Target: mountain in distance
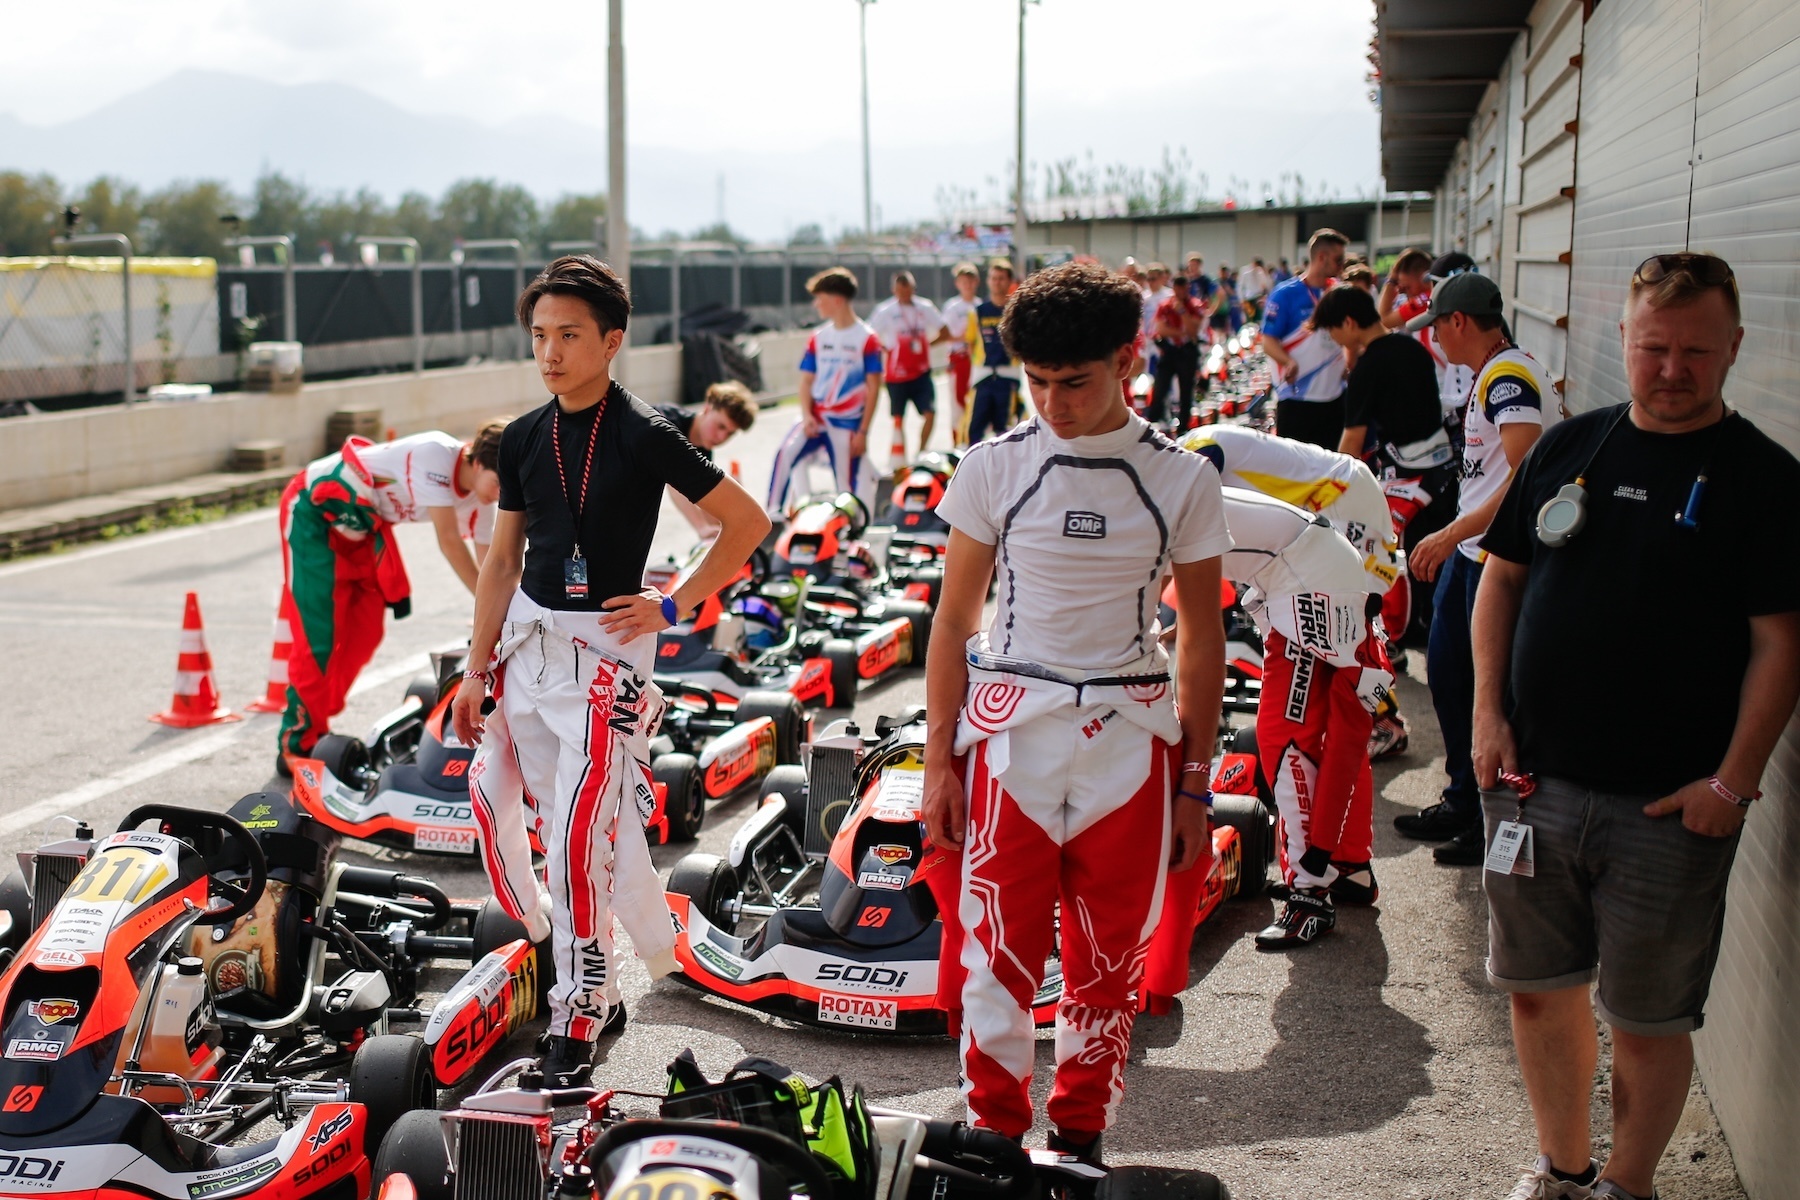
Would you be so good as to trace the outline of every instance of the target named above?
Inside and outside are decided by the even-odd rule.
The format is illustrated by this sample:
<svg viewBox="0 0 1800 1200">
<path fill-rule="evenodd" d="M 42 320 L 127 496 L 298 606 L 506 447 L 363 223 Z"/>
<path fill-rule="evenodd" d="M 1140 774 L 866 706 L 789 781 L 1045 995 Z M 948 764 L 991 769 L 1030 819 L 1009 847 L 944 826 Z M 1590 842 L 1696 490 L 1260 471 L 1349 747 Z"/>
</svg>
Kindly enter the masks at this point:
<svg viewBox="0 0 1800 1200">
<path fill-rule="evenodd" d="M 491 126 L 466 118 L 412 113 L 359 88 L 335 83 L 283 85 L 225 72 L 187 69 L 79 117 L 50 126 L 34 126 L 0 113 L 0 170 L 45 171 L 70 188 L 105 173 L 150 190 L 181 179 L 219 178 L 243 194 L 263 171 L 278 171 L 322 193 L 370 188 L 392 200 L 408 189 L 436 197 L 455 180 L 483 176 L 521 185 L 544 200 L 566 192 L 604 192 L 607 174 L 604 99 L 597 95 L 588 152 L 572 151 L 565 118 L 552 130 L 526 117 Z M 718 215 L 718 178 L 726 177 L 727 216 L 733 226 L 757 238 L 777 239 L 799 224 L 861 225 L 859 148 L 849 142 L 792 153 L 693 152 L 669 147 L 631 147 L 631 223 L 654 234 L 709 225 Z M 931 215 L 936 181 L 911 180 L 912 195 L 883 195 L 886 212 L 899 218 Z M 804 197 L 796 197 L 793 181 L 804 172 L 816 182 Z"/>
</svg>

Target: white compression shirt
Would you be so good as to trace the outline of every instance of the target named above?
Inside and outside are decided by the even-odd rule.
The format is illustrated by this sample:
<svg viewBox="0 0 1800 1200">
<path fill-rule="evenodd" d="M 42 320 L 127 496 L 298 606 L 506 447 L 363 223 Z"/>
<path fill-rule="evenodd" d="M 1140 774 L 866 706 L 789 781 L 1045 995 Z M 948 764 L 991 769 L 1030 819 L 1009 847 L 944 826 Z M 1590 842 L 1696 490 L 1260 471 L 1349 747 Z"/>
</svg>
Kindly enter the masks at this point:
<svg viewBox="0 0 1800 1200">
<path fill-rule="evenodd" d="M 1049 665 L 1088 671 L 1116 670 L 1137 662 L 1155 646 L 1161 580 L 1171 563 L 1190 563 L 1221 555 L 1231 548 L 1216 471 L 1204 458 L 1183 452 L 1134 414 L 1120 430 L 1087 438 L 1060 439 L 1035 416 L 1000 438 L 973 446 L 959 465 L 937 510 L 951 526 L 979 542 L 996 546 L 997 611 L 987 639 L 992 650 Z"/>
<path fill-rule="evenodd" d="M 458 492 L 455 469 L 462 452 L 462 441 L 444 432 L 431 431 L 360 448 L 357 455 L 374 478 L 375 505 L 382 518 L 392 524 L 430 520 L 427 509 L 447 507 L 455 508 L 459 534 L 483 544 L 491 540 L 495 505 L 481 505 L 472 493 Z"/>
</svg>

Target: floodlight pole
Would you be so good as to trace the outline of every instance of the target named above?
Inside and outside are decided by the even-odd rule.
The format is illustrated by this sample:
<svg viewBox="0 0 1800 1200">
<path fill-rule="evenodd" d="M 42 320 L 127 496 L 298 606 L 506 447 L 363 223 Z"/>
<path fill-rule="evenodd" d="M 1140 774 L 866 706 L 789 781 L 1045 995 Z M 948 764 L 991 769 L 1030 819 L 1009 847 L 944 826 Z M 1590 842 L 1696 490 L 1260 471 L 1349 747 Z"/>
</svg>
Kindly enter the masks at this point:
<svg viewBox="0 0 1800 1200">
<path fill-rule="evenodd" d="M 119 248 L 122 257 L 121 270 L 123 305 L 124 371 L 123 400 L 126 405 L 133 404 L 137 398 L 135 380 L 135 363 L 133 355 L 133 329 L 131 291 L 131 265 L 133 250 L 129 238 L 122 234 L 94 233 L 90 234 L 72 234 L 55 238 L 54 243 L 58 248 L 82 246 L 109 245 Z"/>
<path fill-rule="evenodd" d="M 627 213 L 626 109 L 625 64 L 623 36 L 623 0 L 608 0 L 608 187 L 606 224 L 606 251 L 610 266 L 631 293 L 631 258 L 630 229 Z M 613 360 L 611 372 L 614 378 L 624 380 L 628 359 L 624 350 L 631 340 L 628 327 L 619 353 Z"/>
<path fill-rule="evenodd" d="M 510 250 L 513 258 L 513 295 L 515 304 L 524 287 L 523 278 L 523 248 L 520 239 L 477 239 L 460 242 L 460 247 L 465 253 L 486 250 Z M 528 357 L 521 348 L 520 357 Z M 456 297 L 456 304 L 460 306 L 461 298 Z"/>
<path fill-rule="evenodd" d="M 1015 166 L 1015 198 L 1012 254 L 1015 279 L 1023 279 L 1027 271 L 1024 255 L 1027 231 L 1025 144 L 1025 95 L 1026 11 L 1029 0 L 1019 0 L 1018 13 Z"/>
<path fill-rule="evenodd" d="M 869 87 L 867 57 L 866 16 L 868 6 L 875 0 L 857 0 L 859 11 L 859 34 L 861 69 L 861 97 L 864 221 L 865 237 L 872 243 L 875 233 L 873 225 Z"/>
<path fill-rule="evenodd" d="M 355 238 L 356 245 L 397 246 L 404 250 L 411 272 L 410 286 L 414 351 L 413 371 L 420 374 L 424 368 L 424 342 L 422 300 L 422 280 L 419 242 L 416 238 L 400 236 L 374 236 L 362 235 Z"/>
<path fill-rule="evenodd" d="M 297 342 L 297 322 L 295 300 L 295 265 L 293 239 L 285 235 L 256 235 L 252 236 L 235 236 L 226 238 L 223 243 L 226 247 L 257 246 L 269 246 L 274 247 L 283 268 L 282 296 L 283 300 L 283 341 Z"/>
</svg>

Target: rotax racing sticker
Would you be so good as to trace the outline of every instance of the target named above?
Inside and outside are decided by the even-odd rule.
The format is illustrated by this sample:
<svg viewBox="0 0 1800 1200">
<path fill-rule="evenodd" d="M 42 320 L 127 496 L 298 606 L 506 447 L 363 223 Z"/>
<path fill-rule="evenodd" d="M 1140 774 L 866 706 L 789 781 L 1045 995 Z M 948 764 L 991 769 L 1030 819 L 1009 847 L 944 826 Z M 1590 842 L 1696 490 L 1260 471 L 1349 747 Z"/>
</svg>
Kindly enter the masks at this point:
<svg viewBox="0 0 1800 1200">
<path fill-rule="evenodd" d="M 821 1021 L 850 1027 L 891 1031 L 896 1028 L 897 1002 L 892 999 L 884 999 L 820 991 L 818 1003 L 818 1014 Z"/>
<path fill-rule="evenodd" d="M 414 832 L 414 849 L 420 851 L 471 855 L 475 853 L 477 833 L 473 827 L 463 827 L 428 825 L 420 825 Z"/>
</svg>

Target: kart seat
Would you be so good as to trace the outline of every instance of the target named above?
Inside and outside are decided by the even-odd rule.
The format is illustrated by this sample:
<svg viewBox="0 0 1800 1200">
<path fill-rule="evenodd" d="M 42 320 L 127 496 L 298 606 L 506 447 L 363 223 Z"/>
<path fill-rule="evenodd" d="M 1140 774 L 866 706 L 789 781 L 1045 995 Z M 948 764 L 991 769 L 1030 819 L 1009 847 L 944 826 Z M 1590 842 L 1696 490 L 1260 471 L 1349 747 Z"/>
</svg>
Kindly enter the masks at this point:
<svg viewBox="0 0 1800 1200">
<path fill-rule="evenodd" d="M 753 959 L 763 952 L 764 946 L 782 944 L 830 956 L 858 958 L 867 955 L 871 961 L 936 960 L 939 953 L 941 923 L 932 921 L 914 937 L 904 942 L 873 950 L 852 945 L 830 926 L 823 911 L 815 907 L 786 907 L 769 916 L 763 927 L 745 948 L 743 957 Z"/>
</svg>

